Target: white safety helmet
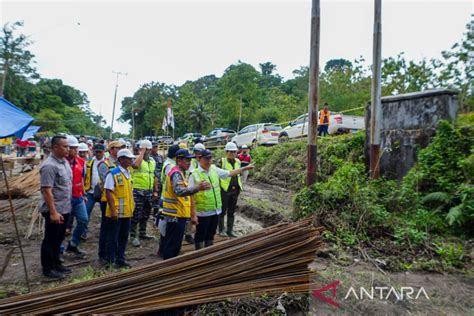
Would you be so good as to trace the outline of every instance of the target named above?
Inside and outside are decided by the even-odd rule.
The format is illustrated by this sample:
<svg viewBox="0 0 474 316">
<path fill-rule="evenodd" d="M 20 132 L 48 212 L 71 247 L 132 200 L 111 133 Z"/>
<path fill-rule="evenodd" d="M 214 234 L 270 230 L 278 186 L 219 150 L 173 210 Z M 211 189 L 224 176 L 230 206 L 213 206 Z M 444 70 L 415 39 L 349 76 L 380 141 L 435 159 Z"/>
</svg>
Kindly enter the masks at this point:
<svg viewBox="0 0 474 316">
<path fill-rule="evenodd" d="M 248 149 L 248 146 L 245 144 L 241 146 L 241 149 Z"/>
<path fill-rule="evenodd" d="M 77 138 L 72 135 L 68 135 L 66 136 L 67 138 L 69 147 L 77 147 L 79 146 L 79 142 L 78 142 Z"/>
<path fill-rule="evenodd" d="M 143 140 L 139 142 L 140 146 L 140 148 L 152 149 L 152 143 L 148 140 Z"/>
<path fill-rule="evenodd" d="M 194 145 L 193 149 L 194 153 L 196 151 L 202 151 L 206 150 L 205 146 L 201 143 L 198 143 Z"/>
<path fill-rule="evenodd" d="M 237 152 L 238 150 L 237 145 L 235 143 L 231 142 L 227 143 L 225 147 L 225 151 L 233 151 Z"/>
<path fill-rule="evenodd" d="M 81 142 L 80 144 L 79 142 L 78 151 L 81 152 L 87 152 L 89 150 L 89 146 L 88 148 L 87 144 Z"/>
<path fill-rule="evenodd" d="M 127 144 L 127 143 L 123 138 L 119 138 L 118 140 L 121 144 L 122 142 L 122 145 L 126 146 Z"/>
</svg>

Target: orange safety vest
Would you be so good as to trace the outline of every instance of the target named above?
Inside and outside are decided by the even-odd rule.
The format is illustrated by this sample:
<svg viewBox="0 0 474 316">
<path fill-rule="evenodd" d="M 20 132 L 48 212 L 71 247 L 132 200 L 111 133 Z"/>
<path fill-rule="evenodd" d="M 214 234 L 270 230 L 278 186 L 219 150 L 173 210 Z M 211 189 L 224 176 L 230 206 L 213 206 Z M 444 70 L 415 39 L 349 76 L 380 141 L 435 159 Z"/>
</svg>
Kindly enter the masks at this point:
<svg viewBox="0 0 474 316">
<path fill-rule="evenodd" d="M 320 110 L 319 113 L 319 125 L 324 125 L 324 118 L 326 115 L 327 119 L 327 124 L 329 127 L 330 121 L 330 112 L 329 110 L 326 114 L 324 111 L 325 110 Z"/>
</svg>

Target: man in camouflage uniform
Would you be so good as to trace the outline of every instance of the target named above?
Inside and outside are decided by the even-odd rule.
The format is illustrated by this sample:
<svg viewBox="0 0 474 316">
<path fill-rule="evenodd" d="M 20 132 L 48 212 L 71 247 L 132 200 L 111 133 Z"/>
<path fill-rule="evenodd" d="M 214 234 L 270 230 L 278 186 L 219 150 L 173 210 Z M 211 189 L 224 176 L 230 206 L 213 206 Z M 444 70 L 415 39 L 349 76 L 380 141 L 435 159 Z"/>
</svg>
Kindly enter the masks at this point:
<svg viewBox="0 0 474 316">
<path fill-rule="evenodd" d="M 146 233 L 147 224 L 153 205 L 153 201 L 158 199 L 158 181 L 155 173 L 156 163 L 154 159 L 150 156 L 152 145 L 150 141 L 146 140 L 140 142 L 139 154 L 132 165 L 133 169 L 132 173 L 133 181 L 133 195 L 135 203 L 135 207 L 131 224 L 130 236 L 134 247 L 140 247 L 140 240 L 154 239 L 154 236 L 150 236 Z"/>
</svg>

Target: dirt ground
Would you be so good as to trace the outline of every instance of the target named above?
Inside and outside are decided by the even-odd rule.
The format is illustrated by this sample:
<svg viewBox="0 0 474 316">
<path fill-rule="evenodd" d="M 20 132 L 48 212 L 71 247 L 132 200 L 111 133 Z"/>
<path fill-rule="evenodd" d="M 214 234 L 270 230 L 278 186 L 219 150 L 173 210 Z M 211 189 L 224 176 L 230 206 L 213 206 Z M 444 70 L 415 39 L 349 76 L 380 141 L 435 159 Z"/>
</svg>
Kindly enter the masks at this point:
<svg viewBox="0 0 474 316">
<path fill-rule="evenodd" d="M 323 293 L 327 297 L 336 301 L 341 306 L 337 307 L 309 295 L 311 314 L 322 315 L 332 314 L 405 315 L 409 314 L 422 315 L 432 314 L 443 315 L 474 315 L 474 276 L 470 274 L 442 274 L 419 272 L 389 272 L 376 268 L 372 262 L 352 258 L 346 265 L 338 264 L 330 258 L 316 257 L 312 267 L 314 271 L 315 289 L 323 287 L 336 281 L 340 282 L 334 297 L 330 290 Z M 84 259 L 65 253 L 65 265 L 73 268 L 73 273 L 64 280 L 52 282 L 42 277 L 39 257 L 40 253 L 41 236 L 37 224 L 30 239 L 22 239 L 32 290 L 36 291 L 67 283 L 80 281 L 110 273 L 99 265 L 97 258 L 97 247 L 100 212 L 97 205 L 93 212 L 88 240 L 80 245 L 88 254 Z M 280 221 L 291 220 L 292 192 L 285 189 L 264 185 L 249 183 L 241 196 L 239 203 L 239 212 L 236 222 L 236 230 L 239 235 L 245 235 Z M 424 288 L 430 299 L 421 296 L 418 300 L 374 299 L 355 299 L 351 297 L 344 301 L 344 297 L 350 287 L 357 289 L 361 287 L 368 289 L 375 286 L 393 287 L 398 290 L 402 287 Z M 16 248 L 6 267 L 5 273 L 0 280 L 0 297 L 15 295 L 26 293 L 26 289 L 20 251 Z M 129 244 L 127 250 L 127 259 L 134 266 L 141 266 L 161 260 L 156 255 L 157 241 L 144 241 L 141 247 L 136 248 Z M 17 246 L 13 224 L 10 217 L 0 212 L 0 270 L 10 249 Z M 24 237 L 30 223 L 31 209 L 17 210 L 17 220 L 21 235 Z M 158 237 L 158 232 L 150 220 L 148 231 Z M 183 242 L 183 252 L 193 251 L 193 246 Z M 217 243 L 227 239 L 217 236 Z"/>
</svg>

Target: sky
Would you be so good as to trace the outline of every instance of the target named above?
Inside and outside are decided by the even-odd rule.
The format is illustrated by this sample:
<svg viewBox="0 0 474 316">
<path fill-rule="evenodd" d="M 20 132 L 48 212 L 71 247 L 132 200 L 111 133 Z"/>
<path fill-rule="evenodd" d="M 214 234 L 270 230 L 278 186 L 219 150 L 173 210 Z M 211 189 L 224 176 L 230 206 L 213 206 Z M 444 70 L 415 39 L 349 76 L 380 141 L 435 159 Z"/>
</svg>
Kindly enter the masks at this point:
<svg viewBox="0 0 474 316">
<path fill-rule="evenodd" d="M 25 23 L 21 31 L 35 41 L 29 48 L 35 56 L 37 71 L 43 78 L 57 78 L 87 94 L 92 110 L 103 115 L 109 125 L 111 121 L 116 76 L 113 71 L 127 73 L 119 78 L 115 119 L 120 115 L 120 102 L 124 97 L 132 95 L 143 84 L 154 81 L 177 85 L 211 74 L 221 76 L 227 67 L 241 60 L 258 68 L 258 64 L 269 61 L 277 65 L 277 72 L 287 80 L 293 77 L 292 71 L 309 63 L 309 52 L 311 1 L 292 0 L 280 1 L 232 1 L 228 0 L 212 1 L 42 1 L 0 0 L 1 24 L 21 20 Z M 474 11 L 474 1 L 410 1 L 382 0 L 382 58 L 394 56 L 403 51 L 408 59 L 441 58 L 441 52 L 461 40 L 470 16 Z M 373 1 L 321 1 L 321 44 L 320 63 L 322 67 L 329 59 L 340 58 L 351 60 L 363 56 L 368 65 L 372 59 Z M 130 125 L 116 121 L 113 130 L 128 133 Z"/>
</svg>

